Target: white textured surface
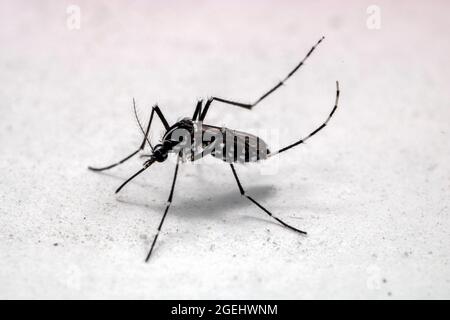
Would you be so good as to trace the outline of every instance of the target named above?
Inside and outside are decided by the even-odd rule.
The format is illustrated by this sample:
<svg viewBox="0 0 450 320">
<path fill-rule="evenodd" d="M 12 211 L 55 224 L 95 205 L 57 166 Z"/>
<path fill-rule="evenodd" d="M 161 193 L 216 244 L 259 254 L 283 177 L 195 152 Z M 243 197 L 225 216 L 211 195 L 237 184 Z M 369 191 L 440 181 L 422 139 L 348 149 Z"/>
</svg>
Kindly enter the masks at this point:
<svg viewBox="0 0 450 320">
<path fill-rule="evenodd" d="M 81 30 L 70 31 L 66 27 L 66 2 L 2 1 L 0 13 L 0 298 L 450 298 L 449 237 L 450 145 L 449 141 L 450 101 L 448 92 L 450 83 L 448 2 L 399 1 L 377 2 L 381 9 L 381 30 L 368 30 L 366 24 L 368 2 L 298 4 L 294 2 L 202 2 L 173 4 L 105 1 L 74 2 L 82 8 Z M 283 89 L 250 112 L 217 104 L 208 116 L 208 122 L 247 130 L 264 128 L 287 129 L 287 143 L 308 132 L 326 116 L 333 104 L 334 80 L 340 80 L 342 88 L 341 108 L 325 130 L 304 145 L 280 156 L 279 160 L 286 164 L 275 174 L 262 175 L 258 167 L 236 166 L 245 189 L 277 215 L 310 233 L 303 238 L 275 224 L 258 209 L 240 197 L 228 166 L 182 166 L 172 206 L 151 263 L 142 263 L 164 209 L 173 173 L 173 163 L 156 165 L 115 197 L 114 191 L 121 181 L 140 168 L 140 158 L 102 175 L 87 171 L 86 166 L 107 164 L 122 157 L 138 145 L 141 137 L 132 115 L 131 98 L 136 97 L 142 119 L 148 117 L 149 107 L 157 101 L 171 122 L 192 113 L 197 97 L 215 95 L 250 101 L 284 76 L 322 34 L 328 36 L 306 65 Z"/>
</svg>

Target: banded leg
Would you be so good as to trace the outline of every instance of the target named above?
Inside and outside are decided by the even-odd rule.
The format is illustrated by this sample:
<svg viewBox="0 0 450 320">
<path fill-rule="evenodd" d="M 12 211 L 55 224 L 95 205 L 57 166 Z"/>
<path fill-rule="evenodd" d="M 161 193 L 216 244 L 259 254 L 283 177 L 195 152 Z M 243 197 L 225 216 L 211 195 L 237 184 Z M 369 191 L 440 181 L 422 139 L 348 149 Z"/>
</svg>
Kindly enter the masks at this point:
<svg viewBox="0 0 450 320">
<path fill-rule="evenodd" d="M 92 170 L 93 171 L 102 171 L 110 169 L 115 167 L 125 162 L 131 158 L 135 155 L 140 151 L 144 150 L 145 144 L 147 140 L 148 142 L 148 136 L 155 111 L 159 117 L 165 128 L 168 129 L 169 127 L 167 121 L 161 111 L 157 105 L 155 105 L 152 109 L 152 110 L 146 131 L 145 131 L 143 140 L 141 144 L 138 149 L 126 157 L 119 161 L 113 164 L 103 167 L 98 168 L 89 166 L 88 169 Z M 139 127 L 140 126 L 142 131 L 142 129 L 143 129 L 138 120 Z M 134 100 L 133 98 L 133 102 L 134 104 Z"/>
<path fill-rule="evenodd" d="M 196 121 L 198 117 L 202 114 L 202 106 L 203 100 L 199 100 L 197 103 L 194 113 L 191 120 Z"/>
<path fill-rule="evenodd" d="M 247 103 L 243 103 L 217 97 L 212 97 L 207 101 L 204 109 L 200 117 L 200 120 L 203 121 L 205 117 L 212 102 L 216 101 L 248 109 L 251 109 L 283 85 L 306 61 L 318 45 L 323 41 L 324 37 L 322 37 L 309 51 L 306 55 L 295 67 L 288 75 L 272 88 L 266 92 L 253 103 L 249 104 Z"/>
<path fill-rule="evenodd" d="M 149 260 L 162 227 L 171 204 L 175 186 L 176 181 L 177 177 L 179 164 L 180 160 L 180 156 L 178 156 L 173 179 L 172 185 L 167 203 L 163 216 L 158 227 L 157 232 L 154 238 L 153 242 L 146 258 L 145 261 L 146 263 Z"/>
<path fill-rule="evenodd" d="M 241 184 L 234 167 L 233 164 L 230 164 L 232 171 L 238 185 L 239 190 L 242 196 L 244 196 L 252 202 L 270 216 L 284 226 L 292 230 L 304 235 L 308 234 L 306 232 L 298 229 L 286 223 L 280 219 L 272 215 L 272 213 L 270 212 L 255 200 L 251 197 L 246 194 Z"/>
<path fill-rule="evenodd" d="M 275 155 L 294 147 L 305 142 L 306 141 L 326 126 L 331 118 L 335 112 L 337 108 L 339 99 L 340 92 L 339 85 L 338 81 L 336 81 L 336 92 L 335 103 L 333 108 L 326 120 L 326 121 L 304 138 L 288 146 L 278 150 L 278 151 L 272 152 L 267 156 L 269 157 Z"/>
</svg>

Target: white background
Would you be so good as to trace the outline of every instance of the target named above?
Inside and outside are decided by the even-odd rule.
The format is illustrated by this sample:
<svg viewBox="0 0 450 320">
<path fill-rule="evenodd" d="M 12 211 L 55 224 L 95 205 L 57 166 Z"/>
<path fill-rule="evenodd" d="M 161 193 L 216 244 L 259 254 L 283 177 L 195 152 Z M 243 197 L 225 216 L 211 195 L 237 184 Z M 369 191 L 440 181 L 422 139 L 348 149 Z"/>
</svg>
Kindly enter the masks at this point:
<svg viewBox="0 0 450 320">
<path fill-rule="evenodd" d="M 0 18 L 0 298 L 450 298 L 449 240 L 450 168 L 449 119 L 449 4 L 445 1 L 363 1 L 302 3 L 295 1 L 194 1 L 190 2 L 140 1 L 1 1 Z M 286 75 L 323 34 L 326 38 L 301 71 L 280 90 L 251 111 L 216 103 L 205 122 L 258 133 L 264 128 L 283 133 L 278 139 L 267 139 L 268 145 L 292 143 L 319 125 L 333 107 L 335 79 L 341 82 L 341 104 L 329 126 L 305 144 L 280 155 L 273 165 L 235 166 L 247 192 L 278 216 L 309 233 L 304 238 L 279 225 L 240 195 L 228 165 L 181 166 L 173 203 L 150 263 L 143 262 L 164 209 L 173 173 L 173 161 L 155 165 L 115 196 L 114 189 L 141 167 L 142 159 L 135 159 L 102 175 L 87 171 L 87 165 L 105 165 L 120 159 L 138 147 L 141 137 L 131 107 L 132 96 L 136 98 L 141 119 L 147 119 L 151 105 L 157 101 L 170 122 L 192 114 L 197 98 L 215 95 L 250 102 Z M 66 8 L 73 3 L 81 8 L 80 29 L 68 29 Z M 369 29 L 367 8 L 374 3 L 381 9 L 381 29 Z M 156 140 L 162 134 L 156 125 L 151 137 Z"/>
</svg>

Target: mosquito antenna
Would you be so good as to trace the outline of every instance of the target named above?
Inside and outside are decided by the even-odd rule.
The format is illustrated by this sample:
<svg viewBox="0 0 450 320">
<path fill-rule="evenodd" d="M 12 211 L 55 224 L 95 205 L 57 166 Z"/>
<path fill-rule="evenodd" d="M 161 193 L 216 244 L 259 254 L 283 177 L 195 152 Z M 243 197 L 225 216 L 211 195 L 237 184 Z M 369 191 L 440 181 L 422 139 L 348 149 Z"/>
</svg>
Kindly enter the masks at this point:
<svg viewBox="0 0 450 320">
<path fill-rule="evenodd" d="M 137 176 L 147 169 L 155 160 L 156 159 L 152 158 L 151 159 L 147 161 L 144 163 L 144 167 L 137 172 L 129 178 L 123 183 L 119 187 L 115 192 L 116 193 L 120 192 L 121 189 L 132 180 Z"/>
<path fill-rule="evenodd" d="M 133 100 L 133 108 L 135 117 L 140 129 L 149 145 L 152 151 L 154 150 L 152 145 L 150 141 L 146 135 L 142 125 L 139 119 L 137 112 L 135 101 L 134 97 Z"/>
</svg>

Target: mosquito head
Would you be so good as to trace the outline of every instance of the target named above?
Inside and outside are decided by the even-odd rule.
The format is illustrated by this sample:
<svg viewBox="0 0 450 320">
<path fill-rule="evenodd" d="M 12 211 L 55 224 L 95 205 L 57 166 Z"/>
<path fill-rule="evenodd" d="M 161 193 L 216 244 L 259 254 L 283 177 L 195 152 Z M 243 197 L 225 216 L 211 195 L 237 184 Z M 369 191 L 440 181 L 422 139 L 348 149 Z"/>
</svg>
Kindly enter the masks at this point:
<svg viewBox="0 0 450 320">
<path fill-rule="evenodd" d="M 153 152 L 152 157 L 155 161 L 159 162 L 163 162 L 167 159 L 169 151 L 172 149 L 172 145 L 171 145 L 170 141 L 166 140 L 161 144 L 157 144 L 154 148 Z"/>
</svg>

